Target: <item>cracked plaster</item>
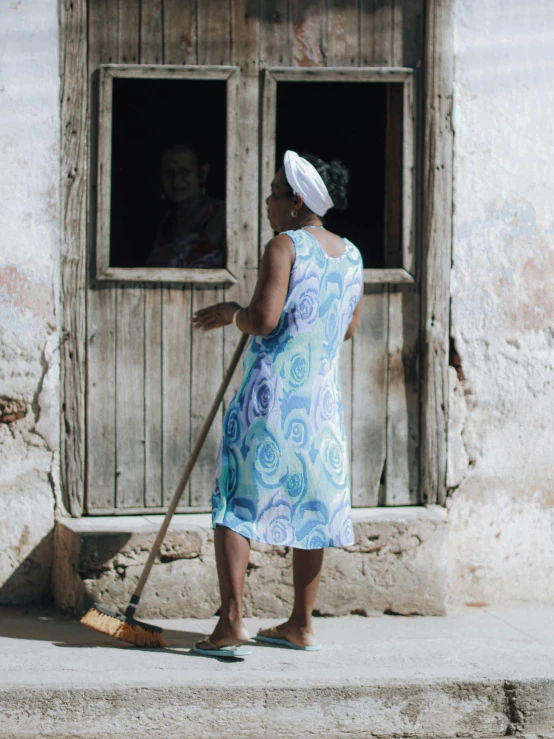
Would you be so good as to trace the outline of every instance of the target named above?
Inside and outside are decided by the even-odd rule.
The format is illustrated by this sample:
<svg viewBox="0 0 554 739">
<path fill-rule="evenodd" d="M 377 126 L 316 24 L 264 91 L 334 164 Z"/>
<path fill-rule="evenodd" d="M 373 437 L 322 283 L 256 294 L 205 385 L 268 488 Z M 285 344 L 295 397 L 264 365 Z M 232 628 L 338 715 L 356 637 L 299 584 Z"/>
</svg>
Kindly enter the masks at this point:
<svg viewBox="0 0 554 739">
<path fill-rule="evenodd" d="M 462 361 L 464 380 L 460 382 L 450 369 L 450 400 L 451 408 L 448 483 L 453 489 L 448 503 L 450 527 L 449 549 L 450 595 L 452 601 L 500 602 L 513 599 L 554 601 L 554 460 L 552 454 L 554 435 L 554 223 L 551 206 L 554 193 L 551 170 L 554 124 L 552 87 L 554 7 L 544 0 L 521 3 L 457 0 L 455 28 L 454 201 L 451 334 Z"/>
<path fill-rule="evenodd" d="M 0 29 L 0 201 L 2 205 L 0 220 L 0 405 L 3 410 L 0 420 L 0 533 L 0 603 L 28 603 L 50 597 L 50 574 L 56 501 L 58 494 L 59 360 L 56 318 L 59 248 L 57 183 L 59 168 L 58 25 L 56 4 L 28 0 L 2 5 Z"/>
</svg>

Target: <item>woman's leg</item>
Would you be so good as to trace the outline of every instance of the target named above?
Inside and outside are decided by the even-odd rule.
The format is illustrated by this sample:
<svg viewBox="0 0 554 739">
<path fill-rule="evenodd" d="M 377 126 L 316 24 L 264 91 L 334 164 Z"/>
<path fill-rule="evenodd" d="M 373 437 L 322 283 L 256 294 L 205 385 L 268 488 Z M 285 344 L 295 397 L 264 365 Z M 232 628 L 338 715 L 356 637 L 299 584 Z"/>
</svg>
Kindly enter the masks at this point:
<svg viewBox="0 0 554 739">
<path fill-rule="evenodd" d="M 316 642 L 313 632 L 312 619 L 312 613 L 319 586 L 324 556 L 324 549 L 305 550 L 294 548 L 293 553 L 293 567 L 294 601 L 293 609 L 288 621 L 276 627 L 260 630 L 260 633 L 270 636 L 276 635 L 273 632 L 274 628 L 280 637 L 287 639 L 297 646 L 303 646 L 310 645 Z"/>
<path fill-rule="evenodd" d="M 243 622 L 242 609 L 246 572 L 250 553 L 250 544 L 248 539 L 224 526 L 217 526 L 214 533 L 215 552 L 221 599 L 220 617 L 211 637 L 211 641 L 219 646 L 230 646 L 247 640 L 249 636 Z"/>
<path fill-rule="evenodd" d="M 294 601 L 293 610 L 289 622 L 297 624 L 300 629 L 304 629 L 312 634 L 312 611 L 318 592 L 322 569 L 324 553 L 324 549 L 305 550 L 299 549 L 293 549 L 293 569 Z"/>
</svg>

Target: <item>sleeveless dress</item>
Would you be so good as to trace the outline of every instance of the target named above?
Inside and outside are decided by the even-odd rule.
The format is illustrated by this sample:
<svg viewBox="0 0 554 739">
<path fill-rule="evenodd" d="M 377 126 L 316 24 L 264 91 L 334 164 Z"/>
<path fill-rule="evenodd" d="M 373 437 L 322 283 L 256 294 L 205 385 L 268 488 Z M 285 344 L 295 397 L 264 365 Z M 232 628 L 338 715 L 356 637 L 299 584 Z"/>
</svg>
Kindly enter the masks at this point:
<svg viewBox="0 0 554 739">
<path fill-rule="evenodd" d="M 246 346 L 241 383 L 223 418 L 223 432 L 216 470 L 212 502 L 212 524 L 225 526 L 250 539 L 271 544 L 306 549 L 352 545 L 354 541 L 351 513 L 347 444 L 340 385 L 340 353 L 344 337 L 363 289 L 363 266 L 359 250 L 346 238 L 344 254 L 336 258 L 328 257 L 313 234 L 303 229 L 285 232 L 294 242 L 296 257 L 291 272 L 285 304 L 277 327 L 267 337 L 251 336 Z"/>
</svg>

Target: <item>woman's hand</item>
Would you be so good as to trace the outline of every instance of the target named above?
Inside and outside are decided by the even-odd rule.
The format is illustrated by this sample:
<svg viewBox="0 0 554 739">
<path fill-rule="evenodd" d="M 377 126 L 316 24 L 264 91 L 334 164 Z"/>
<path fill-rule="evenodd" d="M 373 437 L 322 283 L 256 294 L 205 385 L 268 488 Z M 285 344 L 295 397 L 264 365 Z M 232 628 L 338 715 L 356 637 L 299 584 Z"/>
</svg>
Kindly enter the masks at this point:
<svg viewBox="0 0 554 739">
<path fill-rule="evenodd" d="M 260 263 L 258 278 L 252 299 L 247 307 L 242 310 L 238 317 L 237 327 L 244 333 L 259 336 L 266 336 L 276 328 L 281 317 L 287 294 L 292 266 L 295 260 L 295 251 L 293 241 L 289 236 L 282 234 L 270 239 Z M 194 312 L 192 320 L 193 327 L 207 331 L 231 324 L 234 314 L 241 306 L 235 302 L 224 302 Z"/>
<path fill-rule="evenodd" d="M 237 302 L 225 302 L 213 305 L 197 311 L 193 314 L 192 323 L 194 328 L 198 328 L 207 331 L 226 326 L 232 323 L 234 312 L 242 307 Z"/>
</svg>

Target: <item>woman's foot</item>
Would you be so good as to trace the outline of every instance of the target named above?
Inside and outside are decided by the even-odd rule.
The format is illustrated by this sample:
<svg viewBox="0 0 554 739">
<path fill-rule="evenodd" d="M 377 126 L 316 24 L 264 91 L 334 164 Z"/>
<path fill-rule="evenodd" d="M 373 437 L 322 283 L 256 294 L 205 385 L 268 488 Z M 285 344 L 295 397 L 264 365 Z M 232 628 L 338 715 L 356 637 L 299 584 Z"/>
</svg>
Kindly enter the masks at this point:
<svg viewBox="0 0 554 739">
<path fill-rule="evenodd" d="M 258 633 L 262 636 L 273 638 L 277 638 L 284 639 L 289 642 L 298 647 L 315 646 L 317 642 L 311 627 L 302 626 L 289 619 L 289 620 L 281 624 L 263 629 L 259 629 Z"/>
<path fill-rule="evenodd" d="M 197 643 L 197 647 L 201 649 L 213 649 L 213 647 L 227 647 L 238 646 L 245 643 L 249 638 L 248 632 L 242 621 L 235 623 L 220 618 L 214 630 L 208 640 L 204 639 Z"/>
</svg>

